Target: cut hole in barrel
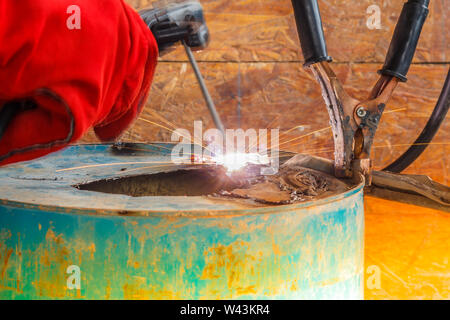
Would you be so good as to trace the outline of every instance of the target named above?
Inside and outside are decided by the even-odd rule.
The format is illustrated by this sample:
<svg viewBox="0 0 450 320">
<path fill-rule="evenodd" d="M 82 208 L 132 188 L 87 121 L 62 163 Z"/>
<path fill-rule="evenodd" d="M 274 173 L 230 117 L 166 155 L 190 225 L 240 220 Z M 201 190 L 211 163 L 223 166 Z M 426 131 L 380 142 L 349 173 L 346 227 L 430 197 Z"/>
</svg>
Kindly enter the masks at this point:
<svg viewBox="0 0 450 320">
<path fill-rule="evenodd" d="M 261 165 L 248 164 L 240 170 L 227 174 L 227 170 L 223 167 L 218 165 L 202 165 L 186 168 L 181 166 L 178 171 L 163 172 L 105 179 L 82 184 L 74 185 L 74 187 L 83 190 L 113 194 L 121 194 L 135 197 L 152 196 L 212 196 L 217 199 L 224 199 L 236 201 L 244 201 L 267 205 L 279 205 L 312 200 L 343 192 L 348 189 L 347 183 L 325 173 L 312 169 L 306 168 L 292 159 L 280 168 L 278 172 L 272 175 L 261 175 Z"/>
<path fill-rule="evenodd" d="M 224 190 L 232 190 L 242 186 L 242 181 L 236 181 L 227 176 L 225 171 L 222 167 L 213 168 L 183 169 L 178 171 L 122 177 L 113 179 L 108 179 L 100 180 L 73 186 L 79 189 L 114 194 L 122 194 L 135 197 L 150 196 L 196 196 L 209 195 Z"/>
</svg>

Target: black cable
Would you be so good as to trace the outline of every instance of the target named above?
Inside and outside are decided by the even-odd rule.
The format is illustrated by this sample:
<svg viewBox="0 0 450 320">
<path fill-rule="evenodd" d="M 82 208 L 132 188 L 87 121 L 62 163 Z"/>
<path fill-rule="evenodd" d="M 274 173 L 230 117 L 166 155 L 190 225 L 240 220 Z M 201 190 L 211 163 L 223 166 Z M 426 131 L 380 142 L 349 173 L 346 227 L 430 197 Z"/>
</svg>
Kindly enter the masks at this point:
<svg viewBox="0 0 450 320">
<path fill-rule="evenodd" d="M 396 173 L 400 173 L 405 169 L 419 157 L 427 147 L 438 131 L 445 118 L 450 106 L 450 71 L 449 69 L 444 85 L 437 103 L 425 127 L 413 145 L 395 161 L 382 170 Z"/>
</svg>

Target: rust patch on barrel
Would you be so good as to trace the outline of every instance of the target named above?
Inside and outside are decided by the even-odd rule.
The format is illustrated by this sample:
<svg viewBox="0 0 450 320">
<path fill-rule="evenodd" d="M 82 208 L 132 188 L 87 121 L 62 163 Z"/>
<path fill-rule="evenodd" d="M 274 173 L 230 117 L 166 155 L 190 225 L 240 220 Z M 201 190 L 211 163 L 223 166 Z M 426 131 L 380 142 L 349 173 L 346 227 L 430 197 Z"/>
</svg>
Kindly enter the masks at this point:
<svg viewBox="0 0 450 320">
<path fill-rule="evenodd" d="M 247 281 L 241 276 L 255 275 L 254 263 L 257 259 L 253 256 L 247 253 L 248 249 L 248 244 L 242 241 L 239 241 L 226 246 L 219 244 L 218 245 L 207 249 L 204 253 L 206 257 L 206 264 L 200 278 L 201 280 L 226 279 L 226 283 L 229 290 L 237 295 L 252 294 L 256 294 L 255 284 L 249 285 L 243 285 Z"/>
</svg>

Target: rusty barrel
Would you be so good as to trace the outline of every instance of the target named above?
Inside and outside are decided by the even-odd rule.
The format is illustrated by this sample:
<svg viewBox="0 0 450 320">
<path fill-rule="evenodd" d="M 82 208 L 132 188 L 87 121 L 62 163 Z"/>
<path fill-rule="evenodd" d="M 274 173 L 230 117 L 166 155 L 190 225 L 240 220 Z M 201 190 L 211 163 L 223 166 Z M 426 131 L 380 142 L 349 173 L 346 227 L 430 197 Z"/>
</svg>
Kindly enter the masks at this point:
<svg viewBox="0 0 450 320">
<path fill-rule="evenodd" d="M 72 146 L 61 152 L 33 161 L 0 168 L 0 299 L 273 299 L 363 299 L 363 262 L 364 236 L 363 185 L 359 184 L 340 194 L 318 200 L 279 206 L 247 206 L 231 201 L 218 201 L 205 196 L 154 196 L 134 197 L 122 194 L 102 193 L 74 188 L 80 183 L 142 172 L 157 172 L 168 162 L 172 144 L 142 144 L 128 152 L 114 152 L 112 146 L 106 144 Z"/>
</svg>

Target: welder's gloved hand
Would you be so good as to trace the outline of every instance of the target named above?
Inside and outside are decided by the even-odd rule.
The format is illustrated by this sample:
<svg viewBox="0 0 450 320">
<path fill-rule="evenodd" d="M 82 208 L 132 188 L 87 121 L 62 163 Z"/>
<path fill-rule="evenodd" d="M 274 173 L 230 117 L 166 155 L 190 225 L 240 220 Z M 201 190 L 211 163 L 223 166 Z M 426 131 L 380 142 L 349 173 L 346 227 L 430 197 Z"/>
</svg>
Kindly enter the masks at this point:
<svg viewBox="0 0 450 320">
<path fill-rule="evenodd" d="M 139 114 L 146 100 L 157 62 L 158 48 L 154 37 L 139 15 L 122 0 L 69 0 L 47 1 L 25 0 L 16 1 L 0 0 L 0 90 L 0 117 L 9 121 L 0 121 L 0 165 L 36 158 L 60 149 L 78 140 L 91 126 L 102 141 L 112 141 L 122 133 Z"/>
<path fill-rule="evenodd" d="M 209 43 L 209 31 L 206 25 L 202 7 L 199 2 L 192 0 L 181 1 L 166 4 L 162 7 L 158 7 L 158 3 L 154 3 L 154 8 L 150 9 L 145 9 L 139 12 L 142 18 L 152 32 L 158 44 L 159 52 L 161 56 L 171 51 L 178 42 L 183 41 L 194 51 L 205 49 Z"/>
</svg>

